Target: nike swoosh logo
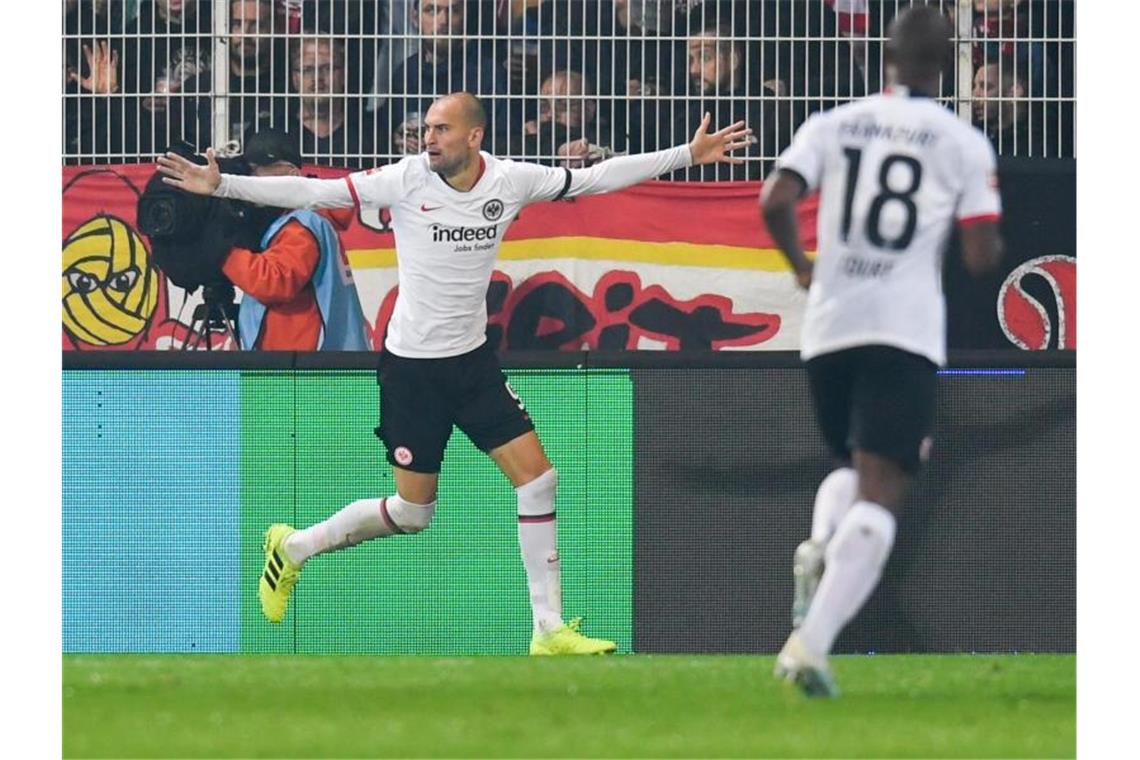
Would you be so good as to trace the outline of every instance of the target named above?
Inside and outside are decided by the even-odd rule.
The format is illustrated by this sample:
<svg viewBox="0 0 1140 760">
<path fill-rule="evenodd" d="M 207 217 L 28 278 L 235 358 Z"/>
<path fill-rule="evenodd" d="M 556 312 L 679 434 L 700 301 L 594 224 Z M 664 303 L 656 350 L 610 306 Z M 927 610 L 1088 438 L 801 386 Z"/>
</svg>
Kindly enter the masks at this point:
<svg viewBox="0 0 1140 760">
<path fill-rule="evenodd" d="M 428 212 L 440 209 L 442 206 L 433 207 L 429 207 L 424 203 L 421 207 L 421 211 Z"/>
</svg>

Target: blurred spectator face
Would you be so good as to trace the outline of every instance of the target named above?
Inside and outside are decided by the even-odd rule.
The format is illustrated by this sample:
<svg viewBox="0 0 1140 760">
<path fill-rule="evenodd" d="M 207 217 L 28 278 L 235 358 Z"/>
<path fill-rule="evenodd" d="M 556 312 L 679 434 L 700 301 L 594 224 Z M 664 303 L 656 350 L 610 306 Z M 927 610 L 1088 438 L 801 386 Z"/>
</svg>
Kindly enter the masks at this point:
<svg viewBox="0 0 1140 760">
<path fill-rule="evenodd" d="M 731 92 L 733 88 L 734 70 L 740 62 L 731 42 L 719 39 L 715 34 L 699 34 L 688 41 L 689 73 L 694 89 L 703 94 L 714 94 L 722 92 Z"/>
<path fill-rule="evenodd" d="M 310 38 L 301 40 L 299 47 L 299 54 L 294 61 L 292 73 L 292 83 L 297 92 L 307 96 L 334 94 L 343 94 L 346 90 L 346 75 L 344 64 L 343 48 L 331 40 Z"/>
<path fill-rule="evenodd" d="M 614 7 L 615 17 L 619 26 L 628 30 L 630 26 L 629 9 L 629 0 L 614 0 Z"/>
<path fill-rule="evenodd" d="M 974 0 L 975 10 L 980 13 L 1001 14 L 1008 12 L 1012 12 L 1014 6 L 1018 5 L 1022 0 Z"/>
<path fill-rule="evenodd" d="M 196 15 L 196 6 L 197 0 L 155 0 L 156 8 L 162 18 L 172 21 L 179 21 L 184 18 L 190 19 Z"/>
<path fill-rule="evenodd" d="M 620 27 L 626 30 L 637 29 L 653 34 L 672 34 L 673 9 L 668 2 L 657 3 L 652 0 L 614 0 L 614 7 L 617 20 Z"/>
<path fill-rule="evenodd" d="M 446 58 L 451 48 L 462 46 L 465 26 L 465 0 L 419 0 L 418 24 L 422 36 L 433 41 L 433 54 Z"/>
<path fill-rule="evenodd" d="M 230 58 L 236 64 L 243 62 L 248 65 L 254 63 L 259 57 L 258 35 L 270 34 L 273 30 L 273 6 L 271 0 L 232 0 L 230 10 Z M 270 52 L 270 40 L 261 37 L 260 57 L 265 58 Z"/>
<path fill-rule="evenodd" d="M 554 73 L 544 81 L 539 93 L 543 97 L 542 106 L 542 121 L 550 121 L 578 130 L 592 123 L 596 114 L 597 104 L 592 100 L 581 96 L 592 94 L 580 73 L 567 71 Z"/>
<path fill-rule="evenodd" d="M 413 113 L 408 116 L 396 129 L 392 137 L 397 155 L 412 155 L 419 154 L 422 150 L 421 136 L 423 131 L 422 118 L 419 113 Z"/>
<path fill-rule="evenodd" d="M 975 74 L 973 90 L 973 115 L 976 124 L 983 125 L 992 132 L 1000 128 L 1008 128 L 1024 109 L 1024 103 L 998 100 L 1002 98 L 1024 97 L 1024 90 L 1014 76 L 1011 67 L 1007 65 L 999 72 L 999 65 L 995 63 L 978 68 Z"/>
</svg>

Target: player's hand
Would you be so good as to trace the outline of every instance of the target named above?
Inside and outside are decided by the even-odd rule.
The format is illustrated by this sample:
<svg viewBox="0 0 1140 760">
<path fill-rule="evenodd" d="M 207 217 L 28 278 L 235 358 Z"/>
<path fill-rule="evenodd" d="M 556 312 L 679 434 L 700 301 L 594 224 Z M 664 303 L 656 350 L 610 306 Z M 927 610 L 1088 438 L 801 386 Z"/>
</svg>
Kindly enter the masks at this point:
<svg viewBox="0 0 1140 760">
<path fill-rule="evenodd" d="M 174 153 L 169 152 L 158 158 L 159 171 L 164 175 L 163 182 L 192 193 L 203 195 L 211 195 L 221 183 L 220 173 L 213 148 L 208 148 L 206 152 L 207 166 L 198 165 Z"/>
<path fill-rule="evenodd" d="M 710 134 L 708 130 L 711 119 L 710 113 L 706 112 L 689 145 L 693 166 L 721 162 L 733 164 L 743 164 L 745 159 L 729 155 L 732 151 L 747 147 L 753 142 L 751 138 L 752 130 L 745 127 L 745 122 L 741 121 Z"/>
<path fill-rule="evenodd" d="M 813 264 L 809 261 L 806 266 L 806 268 L 802 268 L 795 273 L 796 282 L 799 287 L 805 290 L 809 290 L 812 280 L 813 268 Z"/>
</svg>

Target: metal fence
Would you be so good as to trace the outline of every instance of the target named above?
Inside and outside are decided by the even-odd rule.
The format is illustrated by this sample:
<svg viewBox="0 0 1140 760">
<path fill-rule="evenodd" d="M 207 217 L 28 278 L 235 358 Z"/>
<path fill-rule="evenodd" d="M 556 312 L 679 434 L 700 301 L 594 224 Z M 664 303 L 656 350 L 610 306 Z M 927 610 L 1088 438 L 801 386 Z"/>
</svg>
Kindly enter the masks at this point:
<svg viewBox="0 0 1140 760">
<path fill-rule="evenodd" d="M 623 153 L 656 149 L 686 142 L 706 110 L 718 126 L 744 118 L 756 136 L 742 166 L 720 165 L 681 171 L 676 179 L 760 179 L 809 113 L 881 90 L 886 73 L 882 52 L 888 23 L 908 0 L 64 0 L 63 69 L 64 163 L 144 162 L 177 140 L 237 152 L 249 131 L 271 127 L 289 132 L 308 162 L 364 168 L 418 152 L 423 114 L 434 97 L 460 89 L 479 94 L 489 117 L 484 148 L 502 156 L 577 167 Z M 943 78 L 941 100 L 987 133 L 1001 156 L 1074 157 L 1075 109 L 1073 0 L 933 0 L 954 21 L 957 59 Z"/>
</svg>

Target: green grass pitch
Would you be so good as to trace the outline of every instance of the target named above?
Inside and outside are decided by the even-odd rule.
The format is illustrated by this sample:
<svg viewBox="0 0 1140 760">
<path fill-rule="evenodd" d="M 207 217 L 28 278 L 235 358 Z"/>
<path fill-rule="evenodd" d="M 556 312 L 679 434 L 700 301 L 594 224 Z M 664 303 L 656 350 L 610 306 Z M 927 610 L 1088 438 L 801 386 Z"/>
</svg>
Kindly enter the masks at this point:
<svg viewBox="0 0 1140 760">
<path fill-rule="evenodd" d="M 63 661 L 63 748 L 65 757 L 426 757 L 430 756 L 591 757 L 864 757 L 1073 757 L 1076 751 L 1076 663 L 1073 655 L 947 656 L 869 656 L 832 658 L 843 696 L 835 701 L 811 701 L 771 677 L 772 656 L 620 656 L 596 658 L 469 657 L 459 658 L 235 655 L 67 655 Z"/>
</svg>

